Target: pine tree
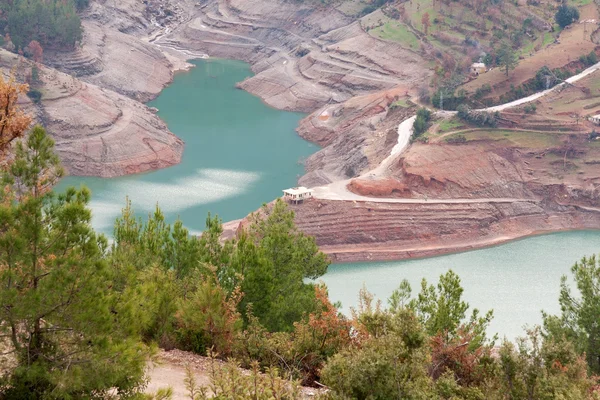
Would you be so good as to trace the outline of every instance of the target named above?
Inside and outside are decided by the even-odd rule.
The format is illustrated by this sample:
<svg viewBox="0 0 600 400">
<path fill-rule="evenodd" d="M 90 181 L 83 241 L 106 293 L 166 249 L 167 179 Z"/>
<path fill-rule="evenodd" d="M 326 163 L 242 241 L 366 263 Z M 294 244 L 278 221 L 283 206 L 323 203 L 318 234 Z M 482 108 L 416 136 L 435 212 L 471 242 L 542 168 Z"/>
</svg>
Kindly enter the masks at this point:
<svg viewBox="0 0 600 400">
<path fill-rule="evenodd" d="M 498 58 L 500 66 L 505 69 L 506 76 L 508 76 L 510 70 L 515 69 L 518 64 L 518 59 L 517 55 L 513 49 L 512 49 L 511 45 L 507 43 L 503 43 L 497 53 Z"/>
<path fill-rule="evenodd" d="M 241 239 L 233 256 L 235 264 L 244 267 L 240 272 L 243 276 L 242 289 L 244 296 L 241 303 L 241 311 L 245 312 L 247 304 L 252 303 L 254 314 L 266 328 L 272 331 L 290 331 L 293 327 L 293 323 L 301 319 L 302 315 L 314 311 L 315 293 L 313 285 L 304 283 L 304 279 L 315 279 L 327 272 L 328 258 L 319 251 L 314 238 L 299 232 L 294 223 L 294 214 L 280 198 L 271 206 L 264 206 L 261 211 L 253 216 L 247 237 Z"/>
<path fill-rule="evenodd" d="M 578 351 L 586 354 L 588 366 L 595 373 L 600 373 L 600 327 L 598 323 L 600 316 L 600 260 L 595 256 L 585 257 L 571 268 L 573 279 L 577 290 L 574 294 L 565 276 L 561 277 L 559 302 L 562 310 L 561 316 L 552 316 L 544 313 L 544 327 L 547 335 L 558 341 L 566 337 L 574 343 Z"/>
<path fill-rule="evenodd" d="M 114 279 L 103 257 L 107 249 L 106 238 L 96 236 L 90 224 L 91 212 L 87 206 L 91 193 L 85 188 L 78 190 L 71 188 L 56 197 L 50 188 L 63 173 L 53 149 L 53 142 L 42 127 L 36 125 L 24 143 L 18 142 L 14 161 L 4 172 L 3 180 L 5 184 L 0 201 L 0 345 L 15 366 L 0 384 L 0 397 L 21 399 L 82 397 L 95 393 L 101 397 L 116 389 L 120 393 L 133 393 L 142 385 L 147 352 L 138 342 L 138 324 L 123 303 L 119 293 L 113 290 Z"/>
</svg>

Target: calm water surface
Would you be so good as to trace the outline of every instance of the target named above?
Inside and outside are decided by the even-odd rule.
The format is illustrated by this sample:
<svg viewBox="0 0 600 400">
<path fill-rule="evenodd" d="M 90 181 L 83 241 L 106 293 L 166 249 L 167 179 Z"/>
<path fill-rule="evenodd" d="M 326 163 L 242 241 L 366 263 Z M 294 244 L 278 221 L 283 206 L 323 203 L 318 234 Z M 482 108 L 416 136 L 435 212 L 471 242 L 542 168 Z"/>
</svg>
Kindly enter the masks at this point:
<svg viewBox="0 0 600 400">
<path fill-rule="evenodd" d="M 600 231 L 579 231 L 552 234 L 532 237 L 495 247 L 432 258 L 393 262 L 342 264 L 330 266 L 327 274 L 322 280 L 327 284 L 332 301 L 341 301 L 345 311 L 357 304 L 357 293 L 364 286 L 385 303 L 391 293 L 404 278 L 410 282 L 414 296 L 420 289 L 421 278 L 425 277 L 429 283 L 437 283 L 439 276 L 451 269 L 460 276 L 465 290 L 464 297 L 470 305 L 484 311 L 493 309 L 495 317 L 489 331 L 511 339 L 524 335 L 523 325 L 541 324 L 541 310 L 553 313 L 559 313 L 558 297 L 560 276 L 570 274 L 570 267 L 584 255 L 592 255 L 600 252 Z"/>
<path fill-rule="evenodd" d="M 158 115 L 166 122 L 172 132 L 186 142 L 182 163 L 173 167 L 144 174 L 110 179 L 73 177 L 65 178 L 60 186 L 85 184 L 92 190 L 94 218 L 94 227 L 106 233 L 110 233 L 128 195 L 136 212 L 144 216 L 153 211 L 157 203 L 171 222 L 179 216 L 193 233 L 203 230 L 207 213 L 218 214 L 224 221 L 241 218 L 282 194 L 281 190 L 293 186 L 304 171 L 300 161 L 316 151 L 317 147 L 299 138 L 295 131 L 303 114 L 275 110 L 263 104 L 260 99 L 236 88 L 235 84 L 252 75 L 247 63 L 226 60 L 198 60 L 191 71 L 177 75 L 173 83 L 163 91 L 157 99 L 148 105 L 159 108 Z"/>
<path fill-rule="evenodd" d="M 252 74 L 245 63 L 220 60 L 200 60 L 190 72 L 177 75 L 174 81 L 151 105 L 159 109 L 159 115 L 174 133 L 187 142 L 181 165 L 145 174 L 111 179 L 68 177 L 60 186 L 85 184 L 93 190 L 94 227 L 110 234 L 113 223 L 129 196 L 138 215 L 148 215 L 158 203 L 170 221 L 180 217 L 191 231 L 202 231 L 207 212 L 220 215 L 225 221 L 240 218 L 281 194 L 283 188 L 293 186 L 303 171 L 299 161 L 318 149 L 300 138 L 293 132 L 303 115 L 270 109 L 257 98 L 233 86 Z M 465 296 L 471 305 L 483 310 L 494 309 L 495 317 L 491 330 L 512 339 L 521 334 L 524 323 L 540 323 L 540 309 L 558 313 L 559 276 L 569 273 L 569 267 L 582 256 L 600 251 L 600 232 L 571 232 L 535 237 L 492 248 L 433 258 L 398 262 L 332 265 L 323 279 L 329 287 L 332 300 L 341 301 L 346 311 L 357 303 L 358 290 L 364 285 L 378 297 L 385 300 L 403 279 L 408 279 L 416 293 L 423 276 L 430 282 L 437 282 L 438 276 L 451 268 L 461 276 L 465 290 Z"/>
</svg>

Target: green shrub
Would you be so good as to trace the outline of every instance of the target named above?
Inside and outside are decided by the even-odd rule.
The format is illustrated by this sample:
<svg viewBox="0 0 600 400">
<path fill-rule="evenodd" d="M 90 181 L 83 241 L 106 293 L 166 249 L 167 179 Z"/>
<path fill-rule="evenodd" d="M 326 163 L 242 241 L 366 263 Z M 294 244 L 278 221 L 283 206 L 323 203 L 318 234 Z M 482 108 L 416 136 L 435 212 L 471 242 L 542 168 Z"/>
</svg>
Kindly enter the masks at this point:
<svg viewBox="0 0 600 400">
<path fill-rule="evenodd" d="M 413 125 L 413 131 L 415 138 L 426 132 L 429 127 L 429 122 L 431 118 L 431 111 L 425 108 L 420 108 L 417 112 L 417 116 Z"/>
<path fill-rule="evenodd" d="M 446 140 L 447 143 L 456 144 L 465 143 L 467 140 L 465 136 L 461 134 L 457 134 L 459 135 L 448 137 Z"/>
<path fill-rule="evenodd" d="M 578 20 L 580 16 L 577 8 L 573 6 L 569 6 L 565 4 L 558 7 L 558 10 L 555 15 L 555 19 L 559 26 L 563 28 Z"/>
<path fill-rule="evenodd" d="M 479 99 L 490 93 L 491 93 L 492 89 L 490 85 L 491 84 L 486 84 L 481 87 L 477 89 L 476 89 L 475 93 L 473 97 L 476 99 Z"/>
<path fill-rule="evenodd" d="M 457 112 L 457 116 L 461 119 L 479 126 L 484 126 L 497 127 L 497 121 L 498 113 L 492 113 L 484 111 L 479 111 L 471 110 L 467 105 L 463 104 L 458 107 Z"/>
<path fill-rule="evenodd" d="M 589 66 L 596 64 L 598 61 L 597 55 L 596 55 L 595 51 L 591 51 L 586 57 L 586 64 Z"/>
<path fill-rule="evenodd" d="M 42 97 L 42 93 L 38 90 L 34 89 L 32 89 L 27 92 L 27 96 L 36 104 L 40 102 Z"/>
<path fill-rule="evenodd" d="M 81 40 L 83 31 L 80 19 L 76 12 L 78 7 L 85 7 L 87 0 L 15 0 L 2 7 L 3 14 L 0 18 L 14 45 L 16 50 L 23 50 L 32 40 L 36 40 L 44 47 L 67 49 L 73 49 L 76 43 Z"/>
</svg>

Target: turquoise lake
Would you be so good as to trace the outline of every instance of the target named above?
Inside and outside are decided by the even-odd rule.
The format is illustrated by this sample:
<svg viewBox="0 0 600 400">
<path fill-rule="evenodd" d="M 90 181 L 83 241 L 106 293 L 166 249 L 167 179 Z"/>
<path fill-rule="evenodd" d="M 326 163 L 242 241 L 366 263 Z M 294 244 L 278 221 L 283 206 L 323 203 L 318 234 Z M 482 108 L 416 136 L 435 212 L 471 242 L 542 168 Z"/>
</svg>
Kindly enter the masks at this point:
<svg viewBox="0 0 600 400">
<path fill-rule="evenodd" d="M 176 76 L 174 82 L 150 105 L 159 108 L 158 115 L 167 123 L 171 131 L 186 142 L 182 164 L 146 174 L 111 179 L 70 177 L 61 182 L 59 189 L 69 185 L 86 184 L 92 191 L 93 225 L 109 235 L 128 195 L 137 214 L 144 216 L 153 211 L 157 202 L 171 223 L 179 216 L 192 233 L 203 230 L 207 213 L 217 214 L 225 221 L 243 217 L 281 194 L 281 190 L 295 185 L 297 178 L 303 174 L 302 160 L 319 149 L 295 135 L 295 129 L 303 115 L 271 109 L 254 96 L 235 88 L 235 84 L 252 75 L 248 65 L 240 62 L 224 60 L 200 60 L 194 62 L 196 68 Z M 490 331 L 512 339 L 523 333 L 522 325 L 541 322 L 541 309 L 557 314 L 560 275 L 568 274 L 572 264 L 583 256 L 600 252 L 600 232 L 567 232 L 529 238 L 499 246 L 475 251 L 432 258 L 397 262 L 332 265 L 322 280 L 328 285 L 332 300 L 341 302 L 345 311 L 357 303 L 358 290 L 364 285 L 379 298 L 385 300 L 403 279 L 408 279 L 415 294 L 420 288 L 420 280 L 424 277 L 431 283 L 436 283 L 439 275 L 451 268 L 461 276 L 465 290 L 464 296 L 471 305 L 482 310 L 494 309 L 495 317 Z"/>
<path fill-rule="evenodd" d="M 413 296 L 420 291 L 422 278 L 426 278 L 429 283 L 437 284 L 439 276 L 451 269 L 459 275 L 462 281 L 465 301 L 481 311 L 494 310 L 494 318 L 488 333 L 498 333 L 500 338 L 505 336 L 510 339 L 524 335 L 523 325 L 541 324 L 541 310 L 555 314 L 561 313 L 558 302 L 560 279 L 562 275 L 570 276 L 570 267 L 584 256 L 600 253 L 600 231 L 571 231 L 531 237 L 498 246 L 472 251 L 424 259 L 390 262 L 341 264 L 330 266 L 328 272 L 322 279 L 328 286 L 331 298 L 336 301 L 341 301 L 344 311 L 357 304 L 357 295 L 363 285 L 386 304 L 389 296 L 404 278 L 411 283 Z"/>
<path fill-rule="evenodd" d="M 274 110 L 267 106 L 258 98 L 236 88 L 235 84 L 252 75 L 248 64 L 227 60 L 194 60 L 196 67 L 187 72 L 177 74 L 172 84 L 164 90 L 157 99 L 148 104 L 159 109 L 158 115 L 165 121 L 172 132 L 186 142 L 182 161 L 179 165 L 145 174 L 109 179 L 82 177 L 67 177 L 59 186 L 86 184 L 92 191 L 94 216 L 94 227 L 110 235 L 115 218 L 120 214 L 128 195 L 137 214 L 145 216 L 154 211 L 157 202 L 170 222 L 180 217 L 190 232 L 199 232 L 204 229 L 207 213 L 217 214 L 225 221 L 241 218 L 258 209 L 262 204 L 282 195 L 281 191 L 294 185 L 303 172 L 302 160 L 317 151 L 318 147 L 301 139 L 294 131 L 304 114 Z"/>
</svg>

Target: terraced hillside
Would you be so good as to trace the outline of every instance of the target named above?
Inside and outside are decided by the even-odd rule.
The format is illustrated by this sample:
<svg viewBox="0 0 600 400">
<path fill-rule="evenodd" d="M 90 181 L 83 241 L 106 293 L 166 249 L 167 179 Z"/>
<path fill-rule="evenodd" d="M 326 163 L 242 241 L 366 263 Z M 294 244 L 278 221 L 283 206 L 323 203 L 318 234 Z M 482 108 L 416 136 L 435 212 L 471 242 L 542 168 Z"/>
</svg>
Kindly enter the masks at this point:
<svg viewBox="0 0 600 400">
<path fill-rule="evenodd" d="M 183 48 L 213 56 L 242 59 L 251 63 L 257 75 L 241 83 L 240 87 L 259 96 L 275 108 L 309 112 L 320 106 L 330 102 L 342 102 L 354 96 L 392 88 L 399 85 L 415 88 L 428 81 L 431 73 L 423 68 L 428 62 L 417 52 L 405 49 L 397 43 L 378 40 L 369 35 L 355 19 L 331 8 L 314 8 L 280 1 L 268 2 L 256 0 L 206 1 L 201 2 L 190 22 L 155 41 L 159 45 L 178 49 Z"/>
<path fill-rule="evenodd" d="M 438 255 L 450 252 L 462 251 L 496 244 L 521 236 L 558 230 L 579 229 L 596 229 L 600 221 L 600 213 L 571 206 L 559 206 L 527 201 L 511 203 L 441 204 L 409 204 L 366 202 L 347 202 L 313 199 L 300 206 L 293 206 L 298 226 L 303 232 L 315 236 L 321 250 L 327 253 L 335 262 L 343 262 L 375 260 L 391 260 Z"/>
<path fill-rule="evenodd" d="M 40 82 L 35 85 L 35 90 L 41 94 L 41 102 L 33 103 L 26 96 L 22 100 L 27 111 L 31 114 L 51 132 L 56 142 L 56 149 L 64 165 L 70 174 L 110 177 L 143 172 L 176 164 L 180 161 L 183 150 L 183 142 L 171 133 L 163 122 L 144 105 L 128 97 L 83 81 L 50 68 L 38 67 Z M 33 64 L 19 56 L 0 49 L 0 67 L 5 70 L 17 71 L 17 78 L 24 79 L 31 69 Z"/>
</svg>

